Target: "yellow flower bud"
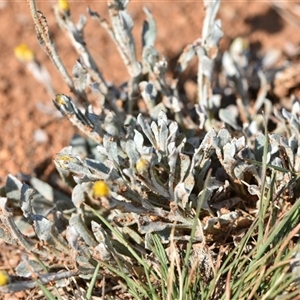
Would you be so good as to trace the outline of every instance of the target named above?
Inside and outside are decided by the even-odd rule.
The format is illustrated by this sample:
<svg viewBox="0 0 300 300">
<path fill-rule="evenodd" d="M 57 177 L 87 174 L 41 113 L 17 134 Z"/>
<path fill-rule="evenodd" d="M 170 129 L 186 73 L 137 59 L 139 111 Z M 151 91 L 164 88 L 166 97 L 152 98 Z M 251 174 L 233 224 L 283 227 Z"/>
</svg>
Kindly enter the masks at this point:
<svg viewBox="0 0 300 300">
<path fill-rule="evenodd" d="M 68 0 L 59 0 L 57 6 L 58 4 L 58 9 L 63 12 L 69 12 L 70 8 L 70 6 Z"/>
<path fill-rule="evenodd" d="M 23 62 L 29 62 L 34 60 L 35 56 L 33 51 L 24 43 L 23 43 L 18 46 L 14 48 L 14 52 L 17 59 Z"/>
<path fill-rule="evenodd" d="M 55 96 L 55 100 L 57 104 L 61 106 L 61 105 L 65 105 L 66 103 L 64 99 L 65 95 L 62 94 L 58 94 Z"/>
<path fill-rule="evenodd" d="M 144 158 L 140 158 L 136 163 L 136 169 L 138 173 L 143 173 L 148 170 L 149 166 L 149 164 L 148 160 L 147 160 Z"/>
<path fill-rule="evenodd" d="M 68 168 L 69 163 L 76 163 L 77 161 L 77 159 L 75 157 L 63 154 L 58 153 L 55 158 L 55 161 L 59 166 L 61 168 L 64 170 L 67 170 Z"/>
<path fill-rule="evenodd" d="M 95 182 L 92 189 L 93 191 L 93 196 L 94 198 L 105 197 L 109 196 L 110 192 L 108 185 L 103 181 L 100 180 Z"/>
<path fill-rule="evenodd" d="M 66 163 L 74 161 L 74 158 L 67 155 L 61 155 L 60 157 L 59 155 L 59 160 L 60 160 Z"/>
<path fill-rule="evenodd" d="M 3 286 L 8 284 L 9 282 L 9 277 L 6 272 L 2 271 L 0 271 L 0 286 Z"/>
</svg>

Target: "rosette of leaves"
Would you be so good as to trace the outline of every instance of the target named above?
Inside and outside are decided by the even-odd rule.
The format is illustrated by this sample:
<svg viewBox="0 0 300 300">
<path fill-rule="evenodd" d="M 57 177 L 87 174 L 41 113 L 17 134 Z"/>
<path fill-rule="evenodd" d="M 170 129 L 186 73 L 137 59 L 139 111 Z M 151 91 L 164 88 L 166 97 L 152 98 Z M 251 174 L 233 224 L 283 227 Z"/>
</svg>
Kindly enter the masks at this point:
<svg viewBox="0 0 300 300">
<path fill-rule="evenodd" d="M 210 163 L 208 149 L 205 154 L 205 145 L 201 145 L 194 156 L 190 156 L 184 153 L 186 139 L 184 135 L 179 133 L 177 122 L 168 120 L 165 112 L 160 112 L 157 122 L 153 121 L 151 124 L 140 114 L 135 121 L 137 127 L 129 126 L 126 130 L 114 135 L 104 134 L 102 142 L 97 145 L 98 154 L 96 159 L 82 159 L 74 154 L 71 148 L 65 149 L 57 155 L 55 162 L 61 174 L 66 171 L 71 172 L 77 185 L 74 187 L 72 200 L 76 207 L 80 207 L 87 197 L 93 197 L 92 193 L 93 183 L 100 180 L 106 182 L 110 188 L 110 194 L 105 205 L 106 212 L 112 216 L 107 218 L 113 220 L 122 219 L 121 214 L 129 214 L 125 219 L 133 220 L 130 225 L 137 224 L 141 234 L 149 234 L 155 231 L 163 233 L 167 236 L 174 223 L 177 222 L 178 232 L 178 239 L 184 230 L 191 228 L 193 221 L 193 209 L 196 205 L 197 194 L 193 194 L 194 203 L 189 200 L 196 182 L 198 194 L 204 185 L 204 178 Z M 119 131 L 116 124 L 115 132 Z M 120 218 L 116 212 L 119 211 Z"/>
</svg>

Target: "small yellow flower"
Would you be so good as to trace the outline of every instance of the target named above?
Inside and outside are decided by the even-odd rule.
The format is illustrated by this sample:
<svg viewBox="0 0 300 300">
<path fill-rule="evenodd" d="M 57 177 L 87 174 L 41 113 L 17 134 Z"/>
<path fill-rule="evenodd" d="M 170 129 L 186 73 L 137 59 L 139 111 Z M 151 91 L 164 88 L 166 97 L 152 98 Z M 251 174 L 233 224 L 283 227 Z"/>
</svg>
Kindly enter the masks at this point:
<svg viewBox="0 0 300 300">
<path fill-rule="evenodd" d="M 14 52 L 17 59 L 23 62 L 29 62 L 34 60 L 35 59 L 35 55 L 33 51 L 24 43 L 23 43 L 18 46 L 14 48 Z"/>
<path fill-rule="evenodd" d="M 136 163 L 136 169 L 138 173 L 143 173 L 147 171 L 149 167 L 149 163 L 148 160 L 147 160 L 144 158 L 140 158 Z"/>
<path fill-rule="evenodd" d="M 58 4 L 58 9 L 63 12 L 67 12 L 68 13 L 70 9 L 70 6 L 68 0 L 59 0 L 57 6 Z"/>
<path fill-rule="evenodd" d="M 55 96 L 55 100 L 57 104 L 61 105 L 65 105 L 66 103 L 64 99 L 65 95 L 61 94 L 58 94 Z"/>
<path fill-rule="evenodd" d="M 71 156 L 58 153 L 55 158 L 55 161 L 59 166 L 61 168 L 64 170 L 67 170 L 68 168 L 69 163 L 76 163 L 76 158 Z"/>
<path fill-rule="evenodd" d="M 59 160 L 60 160 L 66 163 L 74 161 L 74 158 L 67 155 L 61 155 L 60 157 L 59 155 Z"/>
<path fill-rule="evenodd" d="M 94 198 L 105 197 L 109 196 L 110 192 L 108 185 L 103 181 L 100 180 L 95 182 L 92 189 L 93 191 L 93 196 Z"/>
<path fill-rule="evenodd" d="M 0 286 L 3 286 L 8 284 L 9 282 L 9 277 L 6 272 L 2 271 L 0 271 Z"/>
</svg>

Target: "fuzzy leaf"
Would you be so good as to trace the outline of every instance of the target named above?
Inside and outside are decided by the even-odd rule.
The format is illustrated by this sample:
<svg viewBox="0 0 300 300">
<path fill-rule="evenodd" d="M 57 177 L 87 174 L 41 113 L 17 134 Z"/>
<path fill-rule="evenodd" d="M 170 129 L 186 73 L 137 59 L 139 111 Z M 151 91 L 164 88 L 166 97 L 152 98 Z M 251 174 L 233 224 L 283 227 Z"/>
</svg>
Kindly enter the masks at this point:
<svg viewBox="0 0 300 300">
<path fill-rule="evenodd" d="M 143 48 L 146 46 L 154 46 L 157 34 L 157 32 L 156 23 L 154 18 L 150 11 L 150 10 L 145 7 L 143 9 L 144 13 L 145 12 L 147 20 L 144 21 L 142 32 L 142 46 Z"/>
<path fill-rule="evenodd" d="M 82 220 L 80 216 L 76 214 L 72 214 L 72 215 L 69 221 L 70 226 L 73 226 L 77 232 L 80 237 L 84 240 L 87 245 L 92 246 L 96 246 L 96 242 L 92 235 L 88 229 L 86 225 Z"/>
<path fill-rule="evenodd" d="M 58 232 L 54 224 L 42 216 L 34 215 L 32 218 L 34 222 L 34 228 L 37 235 L 40 240 L 45 242 L 56 249 L 63 252 L 68 251 L 68 247 L 66 242 Z"/>
<path fill-rule="evenodd" d="M 118 147 L 116 143 L 114 138 L 107 135 L 105 135 L 103 140 L 103 144 L 110 159 L 118 166 L 120 165 L 118 154 Z"/>
<path fill-rule="evenodd" d="M 188 65 L 188 64 L 195 55 L 195 49 L 193 44 L 190 44 L 185 47 L 179 58 L 177 62 L 176 71 L 180 73 L 184 72 L 186 69 Z"/>
</svg>

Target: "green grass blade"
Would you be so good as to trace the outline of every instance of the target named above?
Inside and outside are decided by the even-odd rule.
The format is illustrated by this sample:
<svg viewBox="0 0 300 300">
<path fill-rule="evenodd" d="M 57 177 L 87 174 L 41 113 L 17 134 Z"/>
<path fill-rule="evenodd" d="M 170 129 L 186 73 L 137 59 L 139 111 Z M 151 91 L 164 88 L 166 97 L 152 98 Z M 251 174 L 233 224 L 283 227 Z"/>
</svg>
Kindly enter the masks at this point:
<svg viewBox="0 0 300 300">
<path fill-rule="evenodd" d="M 38 281 L 36 281 L 41 290 L 44 294 L 47 299 L 50 300 L 57 300 L 57 299 L 42 283 L 37 280 Z"/>
<path fill-rule="evenodd" d="M 97 278 L 98 273 L 100 268 L 100 263 L 98 263 L 96 267 L 92 278 L 88 289 L 87 291 L 86 298 L 88 300 L 92 299 L 91 298 L 92 294 Z"/>
</svg>

